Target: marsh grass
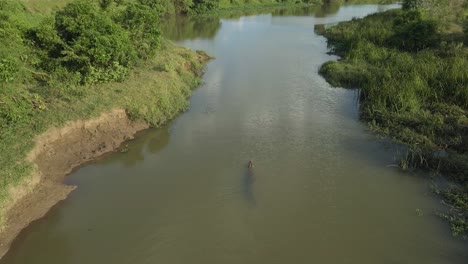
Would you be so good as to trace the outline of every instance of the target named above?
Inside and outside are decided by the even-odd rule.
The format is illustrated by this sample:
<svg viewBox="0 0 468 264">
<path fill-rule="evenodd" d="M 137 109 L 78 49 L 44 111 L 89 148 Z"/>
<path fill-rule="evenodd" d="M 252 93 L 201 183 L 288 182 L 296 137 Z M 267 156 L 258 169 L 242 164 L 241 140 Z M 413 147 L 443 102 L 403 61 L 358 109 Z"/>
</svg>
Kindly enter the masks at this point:
<svg viewBox="0 0 468 264">
<path fill-rule="evenodd" d="M 413 168 L 427 168 L 447 176 L 458 187 L 439 191 L 445 201 L 456 209 L 457 213 L 444 215 L 450 222 L 454 236 L 460 234 L 466 237 L 468 216 L 468 127 L 468 48 L 458 36 L 444 30 L 441 22 L 419 10 L 393 10 L 382 13 L 371 15 L 363 19 L 355 19 L 327 29 L 324 33 L 333 52 L 341 56 L 341 60 L 325 63 L 319 71 L 333 87 L 360 88 L 360 103 L 361 117 L 375 131 L 407 146 L 408 152 L 400 157 L 399 166 L 405 170 Z M 419 30 L 425 34 L 415 34 Z"/>
</svg>

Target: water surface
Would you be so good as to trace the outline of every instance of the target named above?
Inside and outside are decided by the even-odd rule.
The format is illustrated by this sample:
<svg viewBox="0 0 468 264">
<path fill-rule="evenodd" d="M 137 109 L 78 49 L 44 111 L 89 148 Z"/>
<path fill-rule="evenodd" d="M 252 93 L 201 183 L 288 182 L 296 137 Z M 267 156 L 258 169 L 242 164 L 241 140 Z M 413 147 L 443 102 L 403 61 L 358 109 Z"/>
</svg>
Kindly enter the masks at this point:
<svg viewBox="0 0 468 264">
<path fill-rule="evenodd" d="M 208 65 L 203 84 L 193 95 L 190 109 L 166 127 L 147 131 L 130 143 L 128 152 L 110 155 L 77 171 L 67 178 L 67 183 L 80 186 L 67 200 L 54 207 L 47 216 L 31 225 L 18 239 L 1 264 L 37 263 L 42 264 L 154 263 L 177 264 L 243 263 L 247 264 L 322 263 L 379 264 L 408 263 L 468 263 L 467 243 L 452 238 L 447 225 L 433 214 L 441 205 L 430 193 L 427 182 L 421 177 L 403 173 L 391 165 L 394 161 L 393 147 L 376 139 L 358 119 L 356 91 L 331 88 L 317 73 L 321 64 L 336 58 L 327 54 L 326 40 L 314 33 L 314 26 L 321 24 L 331 24 L 397 6 L 361 5 L 329 9 L 325 8 L 276 11 L 272 13 L 227 19 L 173 20 L 165 27 L 167 36 L 190 48 L 205 50 L 216 58 Z M 255 169 L 247 171 L 247 161 L 254 160 Z"/>
</svg>

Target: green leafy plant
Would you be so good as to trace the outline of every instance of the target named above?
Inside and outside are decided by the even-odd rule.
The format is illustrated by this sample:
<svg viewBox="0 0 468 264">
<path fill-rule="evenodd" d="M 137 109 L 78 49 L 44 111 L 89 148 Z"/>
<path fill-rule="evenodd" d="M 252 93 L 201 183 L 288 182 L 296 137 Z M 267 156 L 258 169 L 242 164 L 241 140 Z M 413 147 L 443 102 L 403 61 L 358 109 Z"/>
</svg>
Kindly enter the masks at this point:
<svg viewBox="0 0 468 264">
<path fill-rule="evenodd" d="M 53 19 L 44 20 L 40 26 L 30 31 L 28 35 L 30 39 L 39 50 L 41 61 L 39 65 L 45 70 L 50 71 L 62 67 L 71 72 L 79 72 L 82 77 L 82 83 L 93 83 L 111 81 L 120 81 L 124 79 L 130 67 L 137 62 L 137 55 L 136 48 L 132 45 L 129 33 L 113 20 L 109 14 L 101 9 L 97 2 L 89 0 L 79 0 L 68 5 L 62 10 L 56 13 Z"/>
<path fill-rule="evenodd" d="M 144 0 L 139 2 L 132 3 L 128 3 L 124 10 L 115 17 L 117 21 L 123 28 L 129 32 L 130 37 L 132 44 L 136 51 L 140 59 L 146 59 L 155 55 L 156 51 L 160 46 L 161 42 L 160 38 L 161 32 L 159 29 L 159 14 L 155 12 L 150 6 L 144 4 Z"/>
</svg>

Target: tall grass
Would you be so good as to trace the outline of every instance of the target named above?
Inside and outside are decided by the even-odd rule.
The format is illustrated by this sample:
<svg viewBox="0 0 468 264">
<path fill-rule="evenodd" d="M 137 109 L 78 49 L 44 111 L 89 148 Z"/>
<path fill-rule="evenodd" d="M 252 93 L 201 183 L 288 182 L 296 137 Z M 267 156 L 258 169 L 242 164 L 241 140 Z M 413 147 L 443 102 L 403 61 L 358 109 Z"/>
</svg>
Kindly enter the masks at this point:
<svg viewBox="0 0 468 264">
<path fill-rule="evenodd" d="M 457 203 L 453 203 L 454 199 L 445 199 L 458 208 L 457 215 L 449 215 L 454 233 L 468 235 L 468 208 L 459 201 L 468 202 L 468 49 L 459 37 L 443 30 L 442 22 L 418 8 L 408 10 L 393 10 L 378 14 L 371 15 L 363 19 L 343 23 L 327 29 L 324 34 L 328 39 L 331 50 L 342 57 L 339 61 L 328 62 L 321 67 L 320 72 L 332 85 L 350 88 L 360 88 L 361 116 L 376 131 L 389 136 L 398 142 L 405 144 L 409 147 L 412 159 L 404 159 L 407 166 L 435 169 L 450 178 L 461 187 L 456 193 L 452 190 L 443 192 L 446 197 L 457 197 Z"/>
</svg>

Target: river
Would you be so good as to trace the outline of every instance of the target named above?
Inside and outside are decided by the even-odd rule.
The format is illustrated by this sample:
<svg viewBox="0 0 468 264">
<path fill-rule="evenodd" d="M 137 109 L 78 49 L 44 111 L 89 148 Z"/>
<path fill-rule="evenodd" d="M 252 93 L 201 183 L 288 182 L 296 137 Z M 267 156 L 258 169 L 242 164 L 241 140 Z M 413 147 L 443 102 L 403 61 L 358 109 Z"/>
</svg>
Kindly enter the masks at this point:
<svg viewBox="0 0 468 264">
<path fill-rule="evenodd" d="M 205 50 L 216 59 L 209 63 L 201 86 L 194 92 L 189 110 L 164 128 L 147 130 L 128 144 L 128 152 L 109 155 L 74 172 L 65 182 L 80 186 L 70 197 L 53 208 L 47 215 L 24 230 L 0 264 L 76 264 L 129 263 L 198 264 L 237 263 L 249 264 L 320 263 L 325 264 L 468 263 L 467 242 L 452 238 L 448 225 L 434 214 L 441 208 L 439 200 L 431 194 L 429 181 L 417 174 L 404 173 L 393 166 L 396 148 L 374 136 L 358 118 L 357 91 L 332 88 L 317 73 L 321 64 L 337 58 L 327 54 L 326 40 L 314 33 L 315 25 L 336 23 L 397 6 L 347 5 L 331 9 L 324 8 L 275 11 L 271 13 L 220 19 L 208 18 L 198 20 L 174 19 L 168 22 L 165 28 L 166 35 L 186 47 Z M 247 162 L 253 160 L 255 167 L 248 171 Z"/>
</svg>

